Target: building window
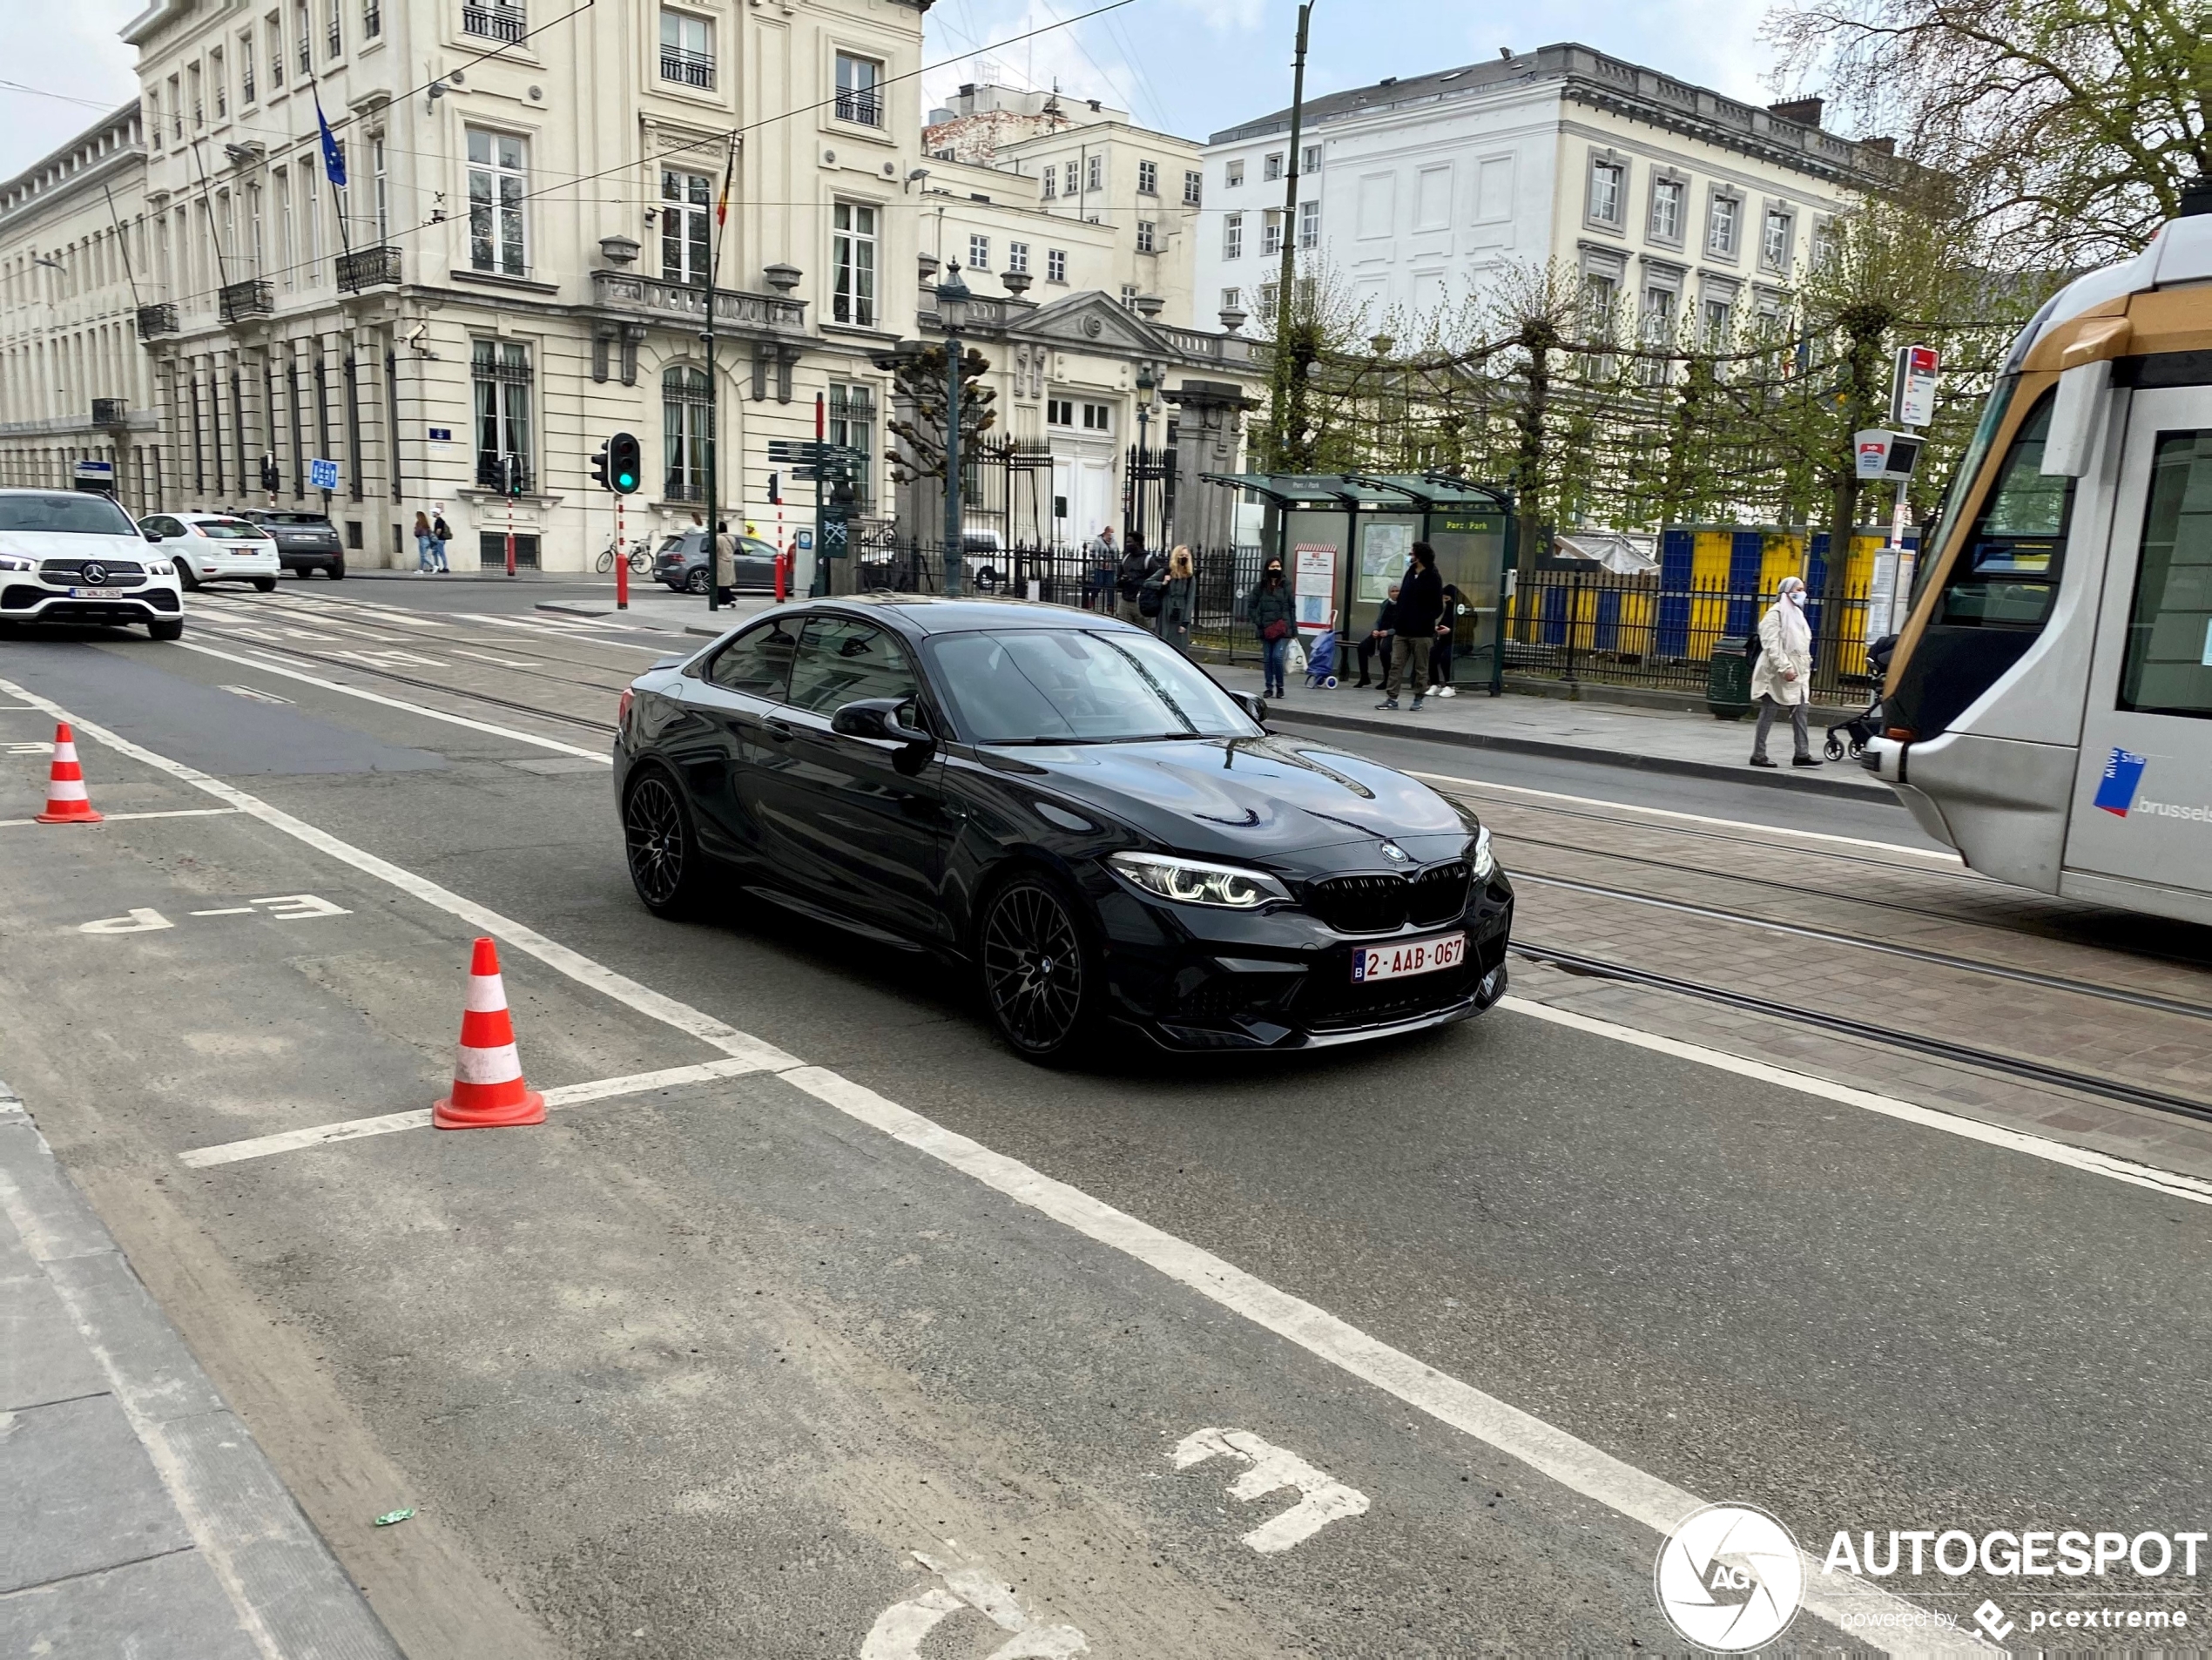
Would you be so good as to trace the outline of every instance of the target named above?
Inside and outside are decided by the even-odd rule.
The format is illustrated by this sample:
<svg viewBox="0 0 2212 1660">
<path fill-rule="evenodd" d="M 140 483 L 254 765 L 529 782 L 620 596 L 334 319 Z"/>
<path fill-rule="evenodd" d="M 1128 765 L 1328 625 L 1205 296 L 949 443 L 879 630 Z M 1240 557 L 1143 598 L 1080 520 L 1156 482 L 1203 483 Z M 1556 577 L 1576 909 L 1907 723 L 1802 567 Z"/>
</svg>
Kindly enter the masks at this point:
<svg viewBox="0 0 2212 1660">
<path fill-rule="evenodd" d="M 836 83 L 835 115 L 840 119 L 872 126 L 883 126 L 885 118 L 881 93 L 882 65 L 874 60 L 840 52 L 836 55 Z"/>
<path fill-rule="evenodd" d="M 1709 348 L 1717 349 L 1726 342 L 1732 325 L 1732 306 L 1730 302 L 1717 299 L 1706 299 L 1703 309 L 1703 329 L 1704 342 Z"/>
<path fill-rule="evenodd" d="M 1183 201 L 1185 206 L 1197 206 L 1202 203 L 1202 172 L 1186 170 L 1184 175 Z"/>
<path fill-rule="evenodd" d="M 1086 402 L 1082 407 L 1082 426 L 1084 430 L 1109 433 L 1111 428 L 1111 407 L 1103 403 Z"/>
<path fill-rule="evenodd" d="M 1058 172 L 1057 164 L 1046 162 L 1042 170 L 1041 179 L 1041 198 L 1050 200 L 1055 197 Z"/>
<path fill-rule="evenodd" d="M 1225 310 L 1240 309 L 1242 306 L 1241 288 L 1231 287 L 1224 288 L 1221 292 L 1220 308 Z"/>
<path fill-rule="evenodd" d="M 1676 295 L 1672 289 L 1656 287 L 1646 289 L 1641 321 L 1641 342 L 1648 350 L 1662 351 L 1672 348 L 1674 339 Z M 1665 358 L 1650 358 L 1643 362 L 1643 378 L 1648 384 L 1664 385 L 1671 380 L 1671 362 Z"/>
<path fill-rule="evenodd" d="M 1671 179 L 1657 179 L 1653 182 L 1648 235 L 1650 240 L 1679 246 L 1682 240 L 1683 212 L 1688 186 L 1683 180 Z"/>
<path fill-rule="evenodd" d="M 467 130 L 468 179 L 471 268 L 519 277 L 527 273 L 523 202 L 527 192 L 524 141 L 517 136 L 473 128 Z"/>
<path fill-rule="evenodd" d="M 1156 239 L 1157 229 L 1155 221 L 1146 219 L 1137 221 L 1136 230 L 1136 250 L 1142 253 L 1151 253 L 1157 252 Z"/>
<path fill-rule="evenodd" d="M 659 74 L 662 79 L 704 91 L 713 88 L 714 67 L 710 23 L 707 19 L 665 8 L 660 13 Z"/>
<path fill-rule="evenodd" d="M 1618 295 L 1618 281 L 1613 275 L 1589 271 L 1584 274 L 1582 287 L 1583 311 L 1586 326 L 1600 339 L 1610 339 L 1613 334 Z"/>
<path fill-rule="evenodd" d="M 833 246 L 833 321 L 858 327 L 873 327 L 875 323 L 877 258 L 877 210 L 872 206 L 839 201 L 834 206 Z"/>
<path fill-rule="evenodd" d="M 224 51 L 221 48 L 211 49 L 208 57 L 209 71 L 213 84 L 215 111 L 218 120 L 228 118 L 227 84 Z"/>
<path fill-rule="evenodd" d="M 376 240 L 378 246 L 388 244 L 389 238 L 389 200 L 386 136 L 380 132 L 370 137 L 373 181 L 373 206 Z"/>
<path fill-rule="evenodd" d="M 296 247 L 290 169 L 277 169 L 273 175 L 276 196 L 276 208 L 282 287 L 288 291 L 294 287 Z"/>
<path fill-rule="evenodd" d="M 294 26 L 298 72 L 303 77 L 312 75 L 312 21 L 308 0 L 296 0 L 294 10 Z"/>
<path fill-rule="evenodd" d="M 529 348 L 525 343 L 479 338 L 473 343 L 472 358 L 476 460 L 475 479 L 479 486 L 496 489 L 507 482 L 502 463 L 510 456 L 518 474 L 514 482 L 523 489 L 529 489 L 531 449 L 530 398 L 532 377 Z"/>
<path fill-rule="evenodd" d="M 1063 284 L 1067 283 L 1067 254 L 1065 250 L 1055 248 L 1047 250 L 1047 280 L 1051 282 Z"/>
<path fill-rule="evenodd" d="M 1066 162 L 1064 167 L 1064 187 L 1063 193 L 1069 196 L 1076 196 L 1079 192 L 1079 163 L 1072 159 Z"/>
<path fill-rule="evenodd" d="M 253 105 L 256 100 L 256 75 L 253 34 L 250 29 L 239 36 L 239 60 L 241 78 L 240 101 L 242 105 Z"/>
<path fill-rule="evenodd" d="M 1074 406 L 1071 400 L 1061 398 L 1049 398 L 1048 402 L 1047 416 L 1049 425 L 1072 426 L 1074 422 Z"/>
<path fill-rule="evenodd" d="M 318 282 L 320 255 L 320 225 L 319 205 L 320 160 L 316 159 L 301 159 L 298 166 L 302 232 L 303 286 L 313 287 Z"/>
<path fill-rule="evenodd" d="M 1226 214 L 1224 220 L 1223 259 L 1234 260 L 1242 255 L 1244 229 L 1244 215 L 1240 213 Z"/>
<path fill-rule="evenodd" d="M 971 270 L 988 271 L 990 264 L 990 245 L 988 237 L 979 233 L 971 233 L 968 239 L 968 266 Z"/>
<path fill-rule="evenodd" d="M 1008 248 L 1008 270 L 1009 273 L 1024 274 L 1029 273 L 1029 245 L 1022 241 L 1009 241 Z"/>
<path fill-rule="evenodd" d="M 1716 193 L 1710 199 L 1706 246 L 1708 253 L 1732 260 L 1738 253 L 1743 205 L 1741 199 Z"/>
<path fill-rule="evenodd" d="M 366 40 L 374 40 L 381 37 L 381 5 L 380 0 L 363 0 L 363 36 Z"/>
<path fill-rule="evenodd" d="M 196 129 L 205 125 L 205 112 L 203 95 L 203 74 L 201 65 L 196 63 L 187 67 L 186 77 L 192 125 Z"/>
<path fill-rule="evenodd" d="M 1300 203 L 1298 216 L 1298 246 L 1302 251 L 1318 248 L 1319 241 L 1320 204 L 1317 199 Z"/>
<path fill-rule="evenodd" d="M 465 0 L 462 9 L 463 32 L 504 42 L 520 41 L 528 31 L 524 7 L 509 0 Z"/>
<path fill-rule="evenodd" d="M 1158 194 L 1158 167 L 1157 162 L 1150 160 L 1139 160 L 1137 171 L 1137 190 L 1140 194 Z"/>
<path fill-rule="evenodd" d="M 1268 210 L 1264 213 L 1261 253 L 1267 258 L 1279 254 L 1282 247 L 1283 214 L 1280 210 Z"/>
<path fill-rule="evenodd" d="M 708 455 L 712 435 L 712 410 L 707 372 L 697 367 L 676 366 L 664 370 L 663 377 L 664 429 L 665 467 L 664 496 L 669 501 L 705 501 L 706 494 Z"/>
<path fill-rule="evenodd" d="M 829 442 L 843 445 L 859 453 L 853 477 L 857 506 L 865 511 L 872 499 L 872 469 L 875 404 L 873 390 L 867 385 L 831 382 L 826 401 L 826 435 Z"/>
<path fill-rule="evenodd" d="M 1224 187 L 1241 187 L 1244 182 L 1244 162 L 1239 159 L 1227 162 L 1224 170 Z"/>
<path fill-rule="evenodd" d="M 1087 158 L 1086 190 L 1096 191 L 1103 189 L 1103 159 L 1102 155 L 1093 155 Z"/>
<path fill-rule="evenodd" d="M 1836 235 L 1833 219 L 1816 219 L 1811 235 L 1811 258 L 1814 268 L 1817 269 L 1826 265 L 1835 251 Z"/>
<path fill-rule="evenodd" d="M 341 0 L 327 0 L 327 57 L 334 58 L 341 54 L 343 47 Z"/>
<path fill-rule="evenodd" d="M 1121 286 L 1120 300 L 1125 308 L 1135 311 L 1139 291 L 1137 286 L 1132 283 L 1125 283 Z"/>
<path fill-rule="evenodd" d="M 711 180 L 706 174 L 671 170 L 662 172 L 660 216 L 662 277 L 668 281 L 705 287 L 710 282 Z"/>
<path fill-rule="evenodd" d="M 1322 165 L 1322 147 L 1317 145 L 1301 146 L 1299 168 L 1302 175 L 1318 174 Z"/>
<path fill-rule="evenodd" d="M 152 149 L 158 152 L 162 149 L 164 139 L 158 91 L 150 91 L 145 95 L 146 125 Z"/>
<path fill-rule="evenodd" d="M 1761 249 L 1761 263 L 1769 269 L 1779 273 L 1789 270 L 1793 227 L 1793 216 L 1786 210 L 1769 209 L 1765 213 Z"/>
<path fill-rule="evenodd" d="M 1269 182 L 1278 181 L 1283 177 L 1285 158 L 1283 152 L 1270 152 L 1264 156 L 1263 162 L 1263 180 Z"/>
<path fill-rule="evenodd" d="M 266 15 L 264 26 L 267 53 L 269 86 L 273 96 L 282 90 L 286 82 L 281 15 L 273 11 Z"/>
<path fill-rule="evenodd" d="M 1601 159 L 1593 160 L 1590 166 L 1587 218 L 1595 224 L 1618 227 L 1622 222 L 1622 210 L 1626 167 L 1619 162 Z"/>
</svg>

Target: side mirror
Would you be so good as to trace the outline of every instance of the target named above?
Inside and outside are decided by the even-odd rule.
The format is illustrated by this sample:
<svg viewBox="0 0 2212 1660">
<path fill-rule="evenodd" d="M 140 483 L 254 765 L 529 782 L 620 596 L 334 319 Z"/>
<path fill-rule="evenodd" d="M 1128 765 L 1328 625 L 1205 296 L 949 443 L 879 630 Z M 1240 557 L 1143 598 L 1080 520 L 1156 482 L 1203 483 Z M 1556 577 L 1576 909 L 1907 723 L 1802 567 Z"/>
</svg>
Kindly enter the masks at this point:
<svg viewBox="0 0 2212 1660">
<path fill-rule="evenodd" d="M 162 533 L 157 530 L 142 527 L 142 533 L 145 540 L 149 543 L 157 543 L 164 540 Z"/>
<path fill-rule="evenodd" d="M 1258 695 L 1242 692 L 1231 692 L 1230 696 L 1248 715 L 1255 723 L 1264 725 L 1268 712 L 1268 705 L 1264 698 Z"/>
<path fill-rule="evenodd" d="M 934 749 L 934 739 L 927 732 L 907 725 L 897 717 L 904 700 L 887 698 L 858 700 L 839 707 L 831 718 L 832 732 L 843 736 L 897 743 L 912 747 Z"/>
</svg>

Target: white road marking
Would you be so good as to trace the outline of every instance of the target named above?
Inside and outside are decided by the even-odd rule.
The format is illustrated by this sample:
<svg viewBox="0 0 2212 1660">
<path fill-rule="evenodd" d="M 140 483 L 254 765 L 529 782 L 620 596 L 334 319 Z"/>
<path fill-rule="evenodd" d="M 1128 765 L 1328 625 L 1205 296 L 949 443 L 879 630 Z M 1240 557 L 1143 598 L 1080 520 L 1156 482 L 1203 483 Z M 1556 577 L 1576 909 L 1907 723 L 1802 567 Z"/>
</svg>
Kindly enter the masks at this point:
<svg viewBox="0 0 2212 1660">
<path fill-rule="evenodd" d="M 233 815 L 241 811 L 234 806 L 201 809 L 184 809 L 127 813 L 108 813 L 103 815 L 105 821 L 110 823 L 132 820 Z M 35 819 L 0 820 L 0 827 L 31 825 L 39 822 Z"/>
<path fill-rule="evenodd" d="M 226 683 L 220 688 L 249 699 L 273 705 L 290 705 L 292 700 L 248 686 Z"/>
<path fill-rule="evenodd" d="M 330 656 L 357 660 L 373 667 L 425 667 L 443 668 L 448 665 L 441 660 L 424 657 L 400 649 L 384 649 L 374 651 L 344 650 L 331 652 Z"/>
<path fill-rule="evenodd" d="M 77 931 L 91 935 L 110 935 L 170 929 L 176 926 L 158 911 L 148 908 L 136 908 L 121 915 L 96 920 L 79 925 Z"/>
<path fill-rule="evenodd" d="M 337 1122 L 188 1151 L 179 1155 L 182 1163 L 194 1168 L 208 1168 L 341 1141 L 428 1127 L 432 1118 L 428 1108 Z M 753 1058 L 733 1057 L 545 1090 L 542 1093 L 550 1109 L 678 1087 L 769 1070 Z"/>
<path fill-rule="evenodd" d="M 194 917 L 206 917 L 254 914 L 253 906 L 246 906 L 192 911 L 190 914 Z"/>
<path fill-rule="evenodd" d="M 631 1009 L 737 1056 L 755 1059 L 798 1089 L 1088 1238 L 1145 1264 L 1193 1292 L 1629 1519 L 1664 1535 L 1705 1501 L 1384 1343 L 1318 1306 L 1279 1290 L 1220 1258 L 910 1110 L 827 1069 L 808 1066 L 760 1040 L 615 972 L 521 924 L 321 830 L 219 779 L 132 742 L 3 678 L 0 689 L 72 724 L 80 734 L 223 800 L 280 832 L 437 908 Z M 1805 1609 L 1865 1643 L 1866 1631 L 1912 1631 L 1922 1610 L 1862 1579 L 1826 1577 L 1818 1561 L 1807 1556 Z M 1789 1088 L 1825 1083 L 1781 1073 Z"/>
<path fill-rule="evenodd" d="M 3 747 L 7 754 L 19 756 L 51 754 L 55 746 L 51 741 L 23 741 L 9 743 Z"/>
<path fill-rule="evenodd" d="M 918 1551 L 914 1558 L 943 1582 L 942 1587 L 923 1587 L 879 1615 L 862 1645 L 860 1660 L 919 1660 L 921 1643 L 940 1622 L 964 1609 L 974 1609 L 1014 1636 L 992 1651 L 986 1660 L 1058 1660 L 1090 1652 L 1085 1634 L 1071 1625 L 1042 1623 L 992 1569 L 978 1561 L 948 1567 Z"/>
<path fill-rule="evenodd" d="M 1657 808 L 1607 800 L 1406 769 L 1410 776 L 1471 789 L 1507 793 L 1683 821 L 1871 849 L 1963 867 L 1963 860 L 1953 851 L 1920 848 L 1874 839 L 1804 831 L 1784 827 Z"/>
<path fill-rule="evenodd" d="M 1244 1535 L 1243 1542 L 1258 1553 L 1271 1554 L 1287 1550 L 1337 1519 L 1364 1515 L 1371 1507 L 1367 1497 L 1287 1451 L 1250 1432 L 1208 1427 L 1186 1436 L 1173 1451 L 1173 1461 L 1178 1471 L 1220 1455 L 1244 1461 L 1250 1466 L 1228 1489 L 1230 1496 L 1248 1502 L 1289 1487 L 1300 1494 L 1300 1502 Z"/>
<path fill-rule="evenodd" d="M 317 895 L 302 894 L 256 899 L 249 902 L 253 906 L 267 908 L 267 914 L 274 920 L 282 921 L 351 914 L 350 911 Z"/>
<path fill-rule="evenodd" d="M 577 640 L 613 648 L 642 651 L 658 656 L 669 654 L 662 646 L 599 638 L 590 631 L 604 624 L 580 624 L 574 627 L 556 626 L 549 623 L 501 617 L 489 614 L 461 613 L 469 621 L 540 636 Z"/>
<path fill-rule="evenodd" d="M 189 641 L 178 642 L 181 648 L 262 671 L 282 676 L 329 691 L 437 721 L 590 759 L 611 766 L 611 757 L 604 752 L 590 750 L 571 744 L 413 704 L 362 688 L 346 685 L 274 663 L 223 651 Z"/>
<path fill-rule="evenodd" d="M 1798 1072 L 1510 995 L 1500 1000 L 1499 1007 L 1575 1029 L 1854 1107 L 1967 1140 L 1979 1142 L 2202 1205 L 2212 1205 L 2212 1182 L 2169 1171 Z"/>
<path fill-rule="evenodd" d="M 546 666 L 545 658 L 522 658 L 497 656 L 453 647 L 449 649 L 450 654 L 510 669 L 536 669 Z"/>
</svg>

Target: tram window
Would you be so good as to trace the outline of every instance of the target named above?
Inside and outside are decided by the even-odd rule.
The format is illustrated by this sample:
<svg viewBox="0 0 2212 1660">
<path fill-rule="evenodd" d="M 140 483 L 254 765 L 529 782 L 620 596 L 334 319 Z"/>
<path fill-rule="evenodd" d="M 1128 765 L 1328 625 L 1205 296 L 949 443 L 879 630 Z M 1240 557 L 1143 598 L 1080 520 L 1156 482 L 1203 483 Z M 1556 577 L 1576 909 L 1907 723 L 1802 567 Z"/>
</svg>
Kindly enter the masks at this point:
<svg viewBox="0 0 2212 1660">
<path fill-rule="evenodd" d="M 2121 681 L 2119 706 L 2128 710 L 2205 718 L 2212 715 L 2212 431 L 2161 432 L 2157 439 Z"/>
<path fill-rule="evenodd" d="M 2044 476 L 2040 466 L 2054 399 L 2047 393 L 2015 435 L 1993 489 L 1945 590 L 1937 622 L 1948 627 L 2039 627 L 2048 611 L 2062 564 L 2072 480 Z"/>
</svg>

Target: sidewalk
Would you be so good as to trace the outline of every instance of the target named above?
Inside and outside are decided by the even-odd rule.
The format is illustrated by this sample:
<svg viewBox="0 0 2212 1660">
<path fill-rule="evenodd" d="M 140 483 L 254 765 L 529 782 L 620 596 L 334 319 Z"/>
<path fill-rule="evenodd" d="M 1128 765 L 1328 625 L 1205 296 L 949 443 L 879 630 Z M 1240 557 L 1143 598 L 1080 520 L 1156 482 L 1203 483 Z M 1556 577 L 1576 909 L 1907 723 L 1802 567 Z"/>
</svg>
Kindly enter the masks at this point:
<svg viewBox="0 0 2212 1660">
<path fill-rule="evenodd" d="M 612 596 L 538 602 L 534 609 L 560 616 L 593 618 L 615 618 L 696 635 L 714 637 L 775 604 L 771 595 L 743 594 L 710 613 L 704 595 L 675 594 L 656 584 L 643 591 L 633 584 L 628 610 L 617 611 Z"/>
<path fill-rule="evenodd" d="M 265 1660 L 311 1654 L 321 1660 L 400 1660 L 401 1652 L 133 1272 L 13 1094 L 0 1083 L 0 1655 L 192 1657 L 192 1660 Z"/>
<path fill-rule="evenodd" d="M 1453 698 L 1428 698 L 1418 716 L 1407 705 L 1394 712 L 1379 710 L 1380 687 L 1358 689 L 1347 682 L 1334 692 L 1308 688 L 1293 674 L 1287 698 L 1270 700 L 1270 720 L 1551 756 L 1855 798 L 1894 799 L 1889 788 L 1851 759 L 1804 770 L 1789 766 L 1791 739 L 1786 724 L 1778 723 L 1768 749 L 1782 765 L 1770 771 L 1749 766 L 1753 721 L 1726 722 L 1705 714 L 1579 702 L 1508 693 L 1501 698 L 1462 689 Z M 1232 689 L 1258 692 L 1263 681 L 1258 666 L 1207 665 L 1217 679 Z M 1817 756 L 1824 734 L 1815 723 L 1811 738 Z"/>
</svg>

